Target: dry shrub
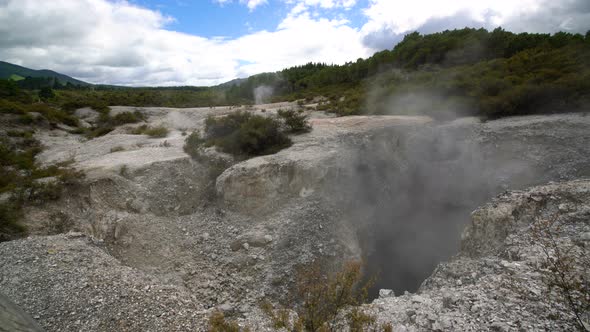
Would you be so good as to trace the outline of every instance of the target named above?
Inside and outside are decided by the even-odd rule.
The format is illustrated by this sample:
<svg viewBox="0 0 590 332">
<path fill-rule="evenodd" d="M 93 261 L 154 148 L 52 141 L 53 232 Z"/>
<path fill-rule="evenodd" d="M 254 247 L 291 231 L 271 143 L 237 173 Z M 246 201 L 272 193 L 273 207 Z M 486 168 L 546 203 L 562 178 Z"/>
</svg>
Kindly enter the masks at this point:
<svg viewBox="0 0 590 332">
<path fill-rule="evenodd" d="M 559 239 L 564 224 L 559 221 L 560 213 L 555 213 L 552 217 L 545 219 L 541 218 L 537 218 L 531 227 L 532 236 L 532 240 L 531 244 L 539 247 L 542 251 L 544 256 L 543 267 L 540 271 L 544 276 L 544 281 L 550 291 L 556 289 L 575 318 L 576 323 L 581 331 L 589 331 L 587 323 L 585 323 L 582 316 L 590 310 L 590 280 L 588 280 L 588 272 L 590 268 L 590 260 L 586 249 L 582 254 L 575 254 L 579 247 L 574 244 L 569 245 L 564 243 Z"/>
<path fill-rule="evenodd" d="M 167 136 L 169 132 L 169 131 L 166 127 L 160 126 L 156 127 L 152 127 L 145 125 L 141 125 L 141 126 L 134 128 L 130 131 L 131 134 L 136 135 L 147 135 L 153 138 L 162 138 Z"/>
<path fill-rule="evenodd" d="M 247 327 L 241 328 L 240 327 L 237 322 L 233 321 L 227 321 L 225 316 L 223 312 L 216 310 L 210 315 L 209 320 L 209 332 L 247 332 L 251 331 Z"/>
<path fill-rule="evenodd" d="M 291 331 L 334 331 L 338 330 L 343 312 L 348 311 L 346 318 L 350 331 L 392 331 L 391 324 L 377 325 L 375 317 L 361 311 L 358 306 L 366 301 L 369 288 L 372 284 L 372 280 L 363 283 L 362 263 L 355 261 L 348 262 L 338 271 L 326 271 L 322 262 L 318 261 L 310 265 L 300 268 L 297 274 L 297 280 L 292 303 L 296 304 L 293 309 L 283 308 L 274 310 L 270 303 L 265 301 L 261 304 L 261 308 L 271 320 L 273 328 L 277 329 L 284 328 Z M 290 316 L 290 312 L 296 312 L 298 317 L 292 320 Z"/>
<path fill-rule="evenodd" d="M 265 300 L 260 303 L 260 307 L 263 312 L 271 319 L 272 325 L 274 329 L 279 329 L 283 328 L 287 329 L 291 326 L 290 321 L 290 310 L 285 308 L 277 309 L 275 310 L 272 305 L 268 300 Z M 300 329 L 295 331 L 301 331 Z"/>
<path fill-rule="evenodd" d="M 362 263 L 356 261 L 346 262 L 341 270 L 335 273 L 327 273 L 322 269 L 322 265 L 318 262 L 299 271 L 296 286 L 298 298 L 303 302 L 298 312 L 306 330 L 311 331 L 315 331 L 326 326 L 334 325 L 337 316 L 340 310 L 348 306 L 358 306 L 366 300 L 370 283 L 361 286 L 362 275 L 361 271 Z"/>
</svg>

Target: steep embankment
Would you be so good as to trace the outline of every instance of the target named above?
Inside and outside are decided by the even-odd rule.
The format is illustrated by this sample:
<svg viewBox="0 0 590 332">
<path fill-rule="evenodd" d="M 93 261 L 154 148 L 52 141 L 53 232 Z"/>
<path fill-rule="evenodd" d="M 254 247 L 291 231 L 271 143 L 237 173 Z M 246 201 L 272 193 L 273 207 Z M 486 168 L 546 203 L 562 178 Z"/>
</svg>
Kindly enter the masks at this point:
<svg viewBox="0 0 590 332">
<path fill-rule="evenodd" d="M 425 280 L 416 294 L 406 294 L 397 297 L 381 298 L 366 307 L 367 311 L 375 314 L 379 321 L 390 322 L 395 326 L 408 331 L 419 330 L 450 330 L 463 331 L 488 329 L 494 331 L 533 330 L 569 331 L 578 329 L 576 314 L 588 323 L 590 316 L 584 306 L 588 305 L 588 285 L 575 286 L 575 280 L 588 280 L 590 275 L 588 258 L 590 254 L 590 180 L 579 180 L 532 188 L 525 191 L 507 192 L 472 213 L 471 222 L 463 232 L 460 253 L 448 263 L 440 264 L 429 278 Z M 571 306 L 567 296 L 574 298 Z"/>
<path fill-rule="evenodd" d="M 73 159 L 74 165 L 88 174 L 85 186 L 52 205 L 28 211 L 27 221 L 38 236 L 0 245 L 0 290 L 30 313 L 48 330 L 143 330 L 203 330 L 208 314 L 216 307 L 239 317 L 254 311 L 260 298 L 283 299 L 294 279 L 294 268 L 325 256 L 336 265 L 347 259 L 365 257 L 370 272 L 381 269 L 382 277 L 377 287 L 415 291 L 437 264 L 457 253 L 461 229 L 468 223 L 471 210 L 505 189 L 590 176 L 590 146 L 589 142 L 590 116 L 570 115 L 513 118 L 482 123 L 472 118 L 442 124 L 423 117 L 351 117 L 334 119 L 317 112 L 312 115 L 313 132 L 295 137 L 293 146 L 274 155 L 259 157 L 237 163 L 218 176 L 206 164 L 193 160 L 182 151 L 183 133 L 202 128 L 206 114 L 223 114 L 236 108 L 202 109 L 145 109 L 150 125 L 162 125 L 171 129 L 166 139 L 128 134 L 124 126 L 103 137 L 88 141 L 58 130 L 40 134 L 48 149 L 39 157 L 46 162 Z M 268 114 L 295 104 L 259 106 L 257 112 Z M 75 230 L 82 234 L 42 236 L 52 230 Z M 135 108 L 115 107 L 113 113 Z M 210 151 L 211 157 L 230 158 Z M 86 121 L 92 122 L 92 113 L 87 111 Z"/>
</svg>

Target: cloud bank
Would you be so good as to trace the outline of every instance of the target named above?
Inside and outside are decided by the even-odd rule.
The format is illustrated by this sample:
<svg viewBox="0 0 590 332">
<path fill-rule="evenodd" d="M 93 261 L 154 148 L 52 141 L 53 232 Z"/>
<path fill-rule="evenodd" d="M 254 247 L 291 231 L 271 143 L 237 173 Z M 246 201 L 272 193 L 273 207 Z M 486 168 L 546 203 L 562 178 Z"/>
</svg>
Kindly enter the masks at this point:
<svg viewBox="0 0 590 332">
<path fill-rule="evenodd" d="M 590 3 L 586 0 L 524 0 L 516 2 L 507 0 L 455 1 L 417 0 L 406 2 L 383 0 L 371 0 L 361 8 L 358 0 L 281 0 L 281 5 L 289 7 L 289 12 L 273 31 L 258 31 L 233 39 L 209 38 L 172 31 L 165 28 L 175 19 L 152 10 L 136 6 L 124 1 L 92 0 L 0 0 L 0 59 L 32 68 L 49 68 L 92 83 L 131 85 L 212 85 L 266 71 L 275 71 L 287 67 L 312 61 L 340 64 L 370 55 L 377 50 L 393 47 L 409 31 L 417 30 L 426 33 L 467 26 L 492 28 L 500 25 L 511 31 L 552 32 L 560 30 L 585 33 L 590 27 Z M 361 26 L 353 26 L 346 15 L 360 9 L 366 20 Z M 265 0 L 234 0 L 253 10 L 270 3 Z M 329 18 L 319 15 L 320 10 L 334 13 Z M 233 0 L 215 0 L 222 5 Z"/>
</svg>

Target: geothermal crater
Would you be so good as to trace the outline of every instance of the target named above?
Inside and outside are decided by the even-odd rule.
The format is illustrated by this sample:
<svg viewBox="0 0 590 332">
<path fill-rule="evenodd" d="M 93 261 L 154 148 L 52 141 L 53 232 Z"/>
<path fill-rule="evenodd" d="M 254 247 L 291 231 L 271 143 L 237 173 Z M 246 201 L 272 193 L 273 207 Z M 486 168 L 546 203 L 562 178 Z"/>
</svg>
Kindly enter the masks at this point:
<svg viewBox="0 0 590 332">
<path fill-rule="evenodd" d="M 473 210 L 502 191 L 590 175 L 589 117 L 579 114 L 509 118 L 483 123 L 473 118 L 441 123 L 426 117 L 368 116 L 333 118 L 320 112 L 311 113 L 312 132 L 294 138 L 294 146 L 275 154 L 237 162 L 213 179 L 207 165 L 191 158 L 182 150 L 186 132 L 202 129 L 207 114 L 223 115 L 240 108 L 173 109 L 145 108 L 149 124 L 167 126 L 171 133 L 165 138 L 129 135 L 125 127 L 90 142 L 57 129 L 39 134 L 48 147 L 39 158 L 47 163 L 73 159 L 74 165 L 88 173 L 85 185 L 49 207 L 29 210 L 26 218 L 36 236 L 0 246 L 0 289 L 48 329 L 91 331 L 127 328 L 157 331 L 205 329 L 207 318 L 215 307 L 244 318 L 257 310 L 260 299 L 285 300 L 294 281 L 294 269 L 321 258 L 336 266 L 349 259 L 364 259 L 366 274 L 379 276 L 371 294 L 375 298 L 381 288 L 393 289 L 395 293 L 416 292 L 439 263 L 450 259 L 459 249 L 460 238 Z M 41 221 L 57 217 L 68 222 L 70 234 L 49 236 Z M 271 114 L 279 109 L 298 107 L 292 103 L 259 105 L 251 111 Z M 211 150 L 210 158 L 229 158 Z M 113 107 L 114 114 L 131 108 Z M 93 310 L 93 318 L 89 320 L 84 310 Z M 18 262 L 31 260 L 37 268 Z M 56 306 L 45 307 L 48 298 Z"/>
</svg>

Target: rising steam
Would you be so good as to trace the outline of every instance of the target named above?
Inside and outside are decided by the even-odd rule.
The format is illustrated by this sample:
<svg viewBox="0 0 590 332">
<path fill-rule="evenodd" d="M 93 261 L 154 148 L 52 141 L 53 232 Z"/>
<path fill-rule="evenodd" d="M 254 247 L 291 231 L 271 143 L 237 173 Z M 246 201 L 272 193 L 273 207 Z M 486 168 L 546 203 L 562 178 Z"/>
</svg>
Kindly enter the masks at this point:
<svg viewBox="0 0 590 332">
<path fill-rule="evenodd" d="M 274 91 L 273 87 L 265 85 L 263 85 L 256 87 L 253 92 L 255 101 L 257 105 L 269 102 L 271 97 L 272 97 Z"/>
</svg>

